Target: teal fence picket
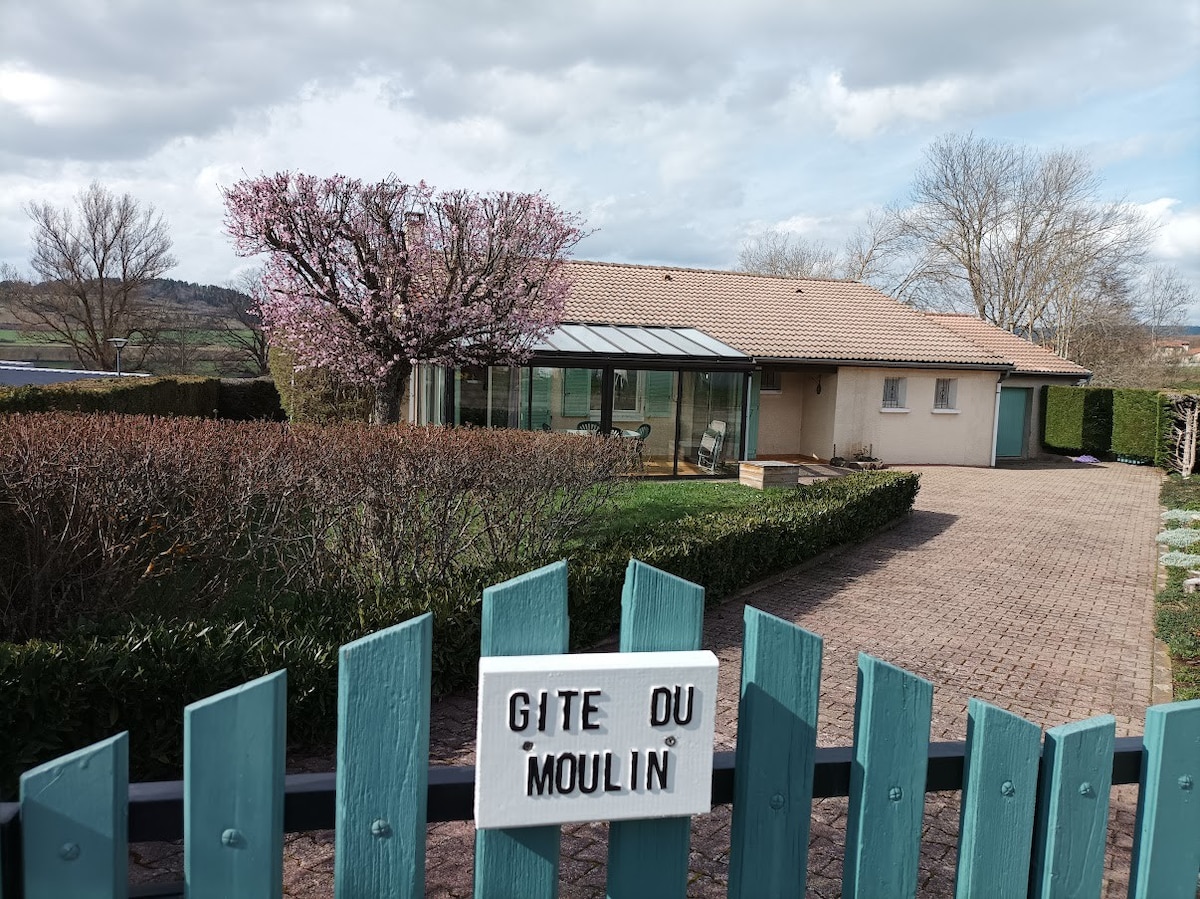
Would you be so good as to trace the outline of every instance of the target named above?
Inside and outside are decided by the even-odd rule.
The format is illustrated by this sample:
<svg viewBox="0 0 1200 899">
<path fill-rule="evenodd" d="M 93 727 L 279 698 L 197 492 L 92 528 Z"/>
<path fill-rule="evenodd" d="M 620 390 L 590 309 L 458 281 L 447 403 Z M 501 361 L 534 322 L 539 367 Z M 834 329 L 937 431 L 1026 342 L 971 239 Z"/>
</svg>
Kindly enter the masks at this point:
<svg viewBox="0 0 1200 899">
<path fill-rule="evenodd" d="M 25 899 L 124 899 L 128 892 L 127 800 L 128 796 L 128 735 L 123 733 L 29 770 L 20 777 L 20 791 Z"/>
<path fill-rule="evenodd" d="M 335 890 L 338 897 L 388 897 L 414 899 L 425 896 L 425 848 L 426 842 L 431 672 L 432 614 L 426 614 L 341 647 L 339 657 L 337 766 L 336 773 Z"/>
<path fill-rule="evenodd" d="M 1034 899 L 1069 896 L 1098 896 L 1101 890 L 1112 773 L 1112 760 L 1115 737 L 1115 718 L 1108 715 L 1054 728 L 1046 732 L 1042 760 L 1042 779 L 1035 832 L 1030 896 Z"/>
<path fill-rule="evenodd" d="M 967 744 L 964 765 L 956 887 L 957 899 L 986 895 L 999 899 L 1023 899 L 1027 894 L 1041 746 L 1041 727 L 983 701 L 971 699 L 968 705 Z"/>
<path fill-rule="evenodd" d="M 620 631 L 620 652 L 700 650 L 705 590 L 699 586 L 632 559 L 628 564 L 622 596 L 622 613 Z M 690 839 L 690 817 L 616 821 L 609 828 L 608 874 L 607 891 L 609 899 L 631 899 L 648 896 L 664 899 L 685 897 Z"/>
<path fill-rule="evenodd" d="M 1035 724 L 979 700 L 969 701 L 955 895 L 1000 897 L 1096 896 L 1101 889 L 1114 758 L 1115 719 L 1108 715 L 1042 732 Z M 337 790 L 325 788 L 336 828 L 335 891 L 339 899 L 416 898 L 425 893 L 432 618 L 428 614 L 343 646 L 339 658 Z M 777 617 L 746 607 L 728 886 L 732 899 L 805 895 L 822 657 L 821 638 Z M 183 798 L 185 886 L 189 899 L 280 899 L 282 892 L 286 672 L 280 671 L 186 707 Z M 859 656 L 842 893 L 844 897 L 914 897 L 916 889 L 927 770 L 935 771 L 934 789 L 953 789 L 955 752 L 928 755 L 933 692 L 930 682 L 865 654 Z M 19 803 L 0 803 L 0 899 L 123 898 L 128 895 L 128 738 L 124 733 L 28 771 L 21 778 Z M 1147 713 L 1129 895 L 1134 899 L 1194 899 L 1200 862 L 1200 704 L 1199 700 L 1151 707 Z M 568 651 L 567 568 L 560 562 L 484 590 L 481 647 L 483 656 L 552 655 Z M 684 899 L 688 885 L 690 817 L 613 821 L 609 828 L 608 899 Z M 704 588 L 631 560 L 622 593 L 621 652 L 666 652 L 701 648 Z M 560 827 L 548 826 L 476 831 L 474 895 L 478 898 L 554 899 L 558 895 Z M 444 784 L 452 789 L 435 816 L 471 820 L 460 808 L 467 772 L 459 770 Z M 822 796 L 845 788 L 840 761 L 822 772 Z M 1132 782 L 1137 740 L 1121 747 L 1120 782 Z M 294 812 L 327 828 L 326 812 L 298 798 Z M 727 765 L 714 767 L 719 790 L 729 790 Z M 146 800 L 159 816 L 164 798 Z"/>
<path fill-rule="evenodd" d="M 567 608 L 567 570 L 565 562 L 558 562 L 485 590 L 483 594 L 481 656 L 496 656 L 555 654 L 564 653 L 568 650 L 569 622 Z M 476 831 L 474 887 L 475 899 L 490 897 L 511 897 L 523 899 L 550 899 L 558 895 L 558 870 L 561 828 L 557 826 L 535 827 Z"/>
<path fill-rule="evenodd" d="M 280 899 L 282 892 L 283 805 L 285 764 L 286 671 L 280 671 L 187 706 L 184 721 L 184 791 L 185 875 L 188 899 Z"/>
<path fill-rule="evenodd" d="M 852 769 L 843 876 L 843 897 L 914 897 L 916 892 L 932 705 L 933 686 L 924 679 L 868 655 L 859 655 L 854 729 L 854 764 Z"/>
<path fill-rule="evenodd" d="M 737 739 L 735 791 L 732 824 L 728 895 L 733 899 L 758 899 L 762 897 L 804 897 L 805 893 L 823 643 L 821 638 L 791 623 L 748 606 L 744 610 L 745 629 Z"/>
<path fill-rule="evenodd" d="M 1197 874 L 1200 869 L 1200 700 L 1149 707 L 1146 715 L 1142 772 L 1129 896 L 1135 899 L 1194 899 L 1197 887 Z"/>
</svg>

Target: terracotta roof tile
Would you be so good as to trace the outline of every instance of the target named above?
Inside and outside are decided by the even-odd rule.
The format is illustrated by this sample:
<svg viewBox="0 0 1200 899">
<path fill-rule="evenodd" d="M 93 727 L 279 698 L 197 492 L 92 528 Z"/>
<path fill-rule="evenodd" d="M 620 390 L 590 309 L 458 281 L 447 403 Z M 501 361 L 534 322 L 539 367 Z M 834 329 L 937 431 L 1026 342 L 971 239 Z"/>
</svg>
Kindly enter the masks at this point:
<svg viewBox="0 0 1200 899">
<path fill-rule="evenodd" d="M 1023 338 L 1015 335 L 985 320 L 966 314 L 927 313 L 927 318 L 969 340 L 984 349 L 1005 357 L 1015 365 L 1015 371 L 1019 373 L 1068 375 L 1083 378 L 1092 374 L 1089 370 Z"/>
<path fill-rule="evenodd" d="M 697 269 L 576 261 L 567 266 L 574 285 L 566 304 L 564 320 L 613 324 L 680 326 L 695 327 L 742 351 L 759 358 L 970 365 L 985 367 L 1006 367 L 1006 357 L 930 320 L 923 314 L 860 282 L 822 279 L 799 279 Z"/>
</svg>

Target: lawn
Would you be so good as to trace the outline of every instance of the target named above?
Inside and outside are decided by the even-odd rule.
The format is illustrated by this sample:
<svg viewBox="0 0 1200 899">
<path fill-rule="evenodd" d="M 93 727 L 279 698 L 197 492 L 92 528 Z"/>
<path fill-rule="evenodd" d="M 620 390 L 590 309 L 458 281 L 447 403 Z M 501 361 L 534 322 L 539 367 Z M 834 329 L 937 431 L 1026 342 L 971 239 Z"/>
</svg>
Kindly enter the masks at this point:
<svg viewBox="0 0 1200 899">
<path fill-rule="evenodd" d="M 608 540 L 632 535 L 657 524 L 720 511 L 741 510 L 761 503 L 764 497 L 791 488 L 778 488 L 762 491 L 731 481 L 704 481 L 636 481 L 618 495 L 615 510 L 594 519 L 581 537 L 586 540 Z"/>
</svg>

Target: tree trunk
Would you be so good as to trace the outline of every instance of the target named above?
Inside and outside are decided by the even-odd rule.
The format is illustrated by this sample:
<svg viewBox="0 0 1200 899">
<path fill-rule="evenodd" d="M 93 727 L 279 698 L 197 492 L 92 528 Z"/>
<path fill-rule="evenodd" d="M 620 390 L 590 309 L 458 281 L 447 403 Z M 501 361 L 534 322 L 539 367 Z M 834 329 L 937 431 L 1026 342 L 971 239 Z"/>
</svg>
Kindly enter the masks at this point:
<svg viewBox="0 0 1200 899">
<path fill-rule="evenodd" d="M 388 424 L 400 422 L 400 404 L 411 373 L 411 366 L 405 363 L 396 365 L 375 387 L 375 397 L 371 421 L 375 424 Z"/>
</svg>

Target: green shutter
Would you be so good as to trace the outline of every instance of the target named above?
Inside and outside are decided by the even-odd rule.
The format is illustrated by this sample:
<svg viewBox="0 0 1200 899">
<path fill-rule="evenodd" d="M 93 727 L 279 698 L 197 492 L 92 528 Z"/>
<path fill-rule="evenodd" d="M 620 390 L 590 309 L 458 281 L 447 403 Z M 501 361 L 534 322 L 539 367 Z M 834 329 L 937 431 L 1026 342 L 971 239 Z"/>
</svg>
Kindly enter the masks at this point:
<svg viewBox="0 0 1200 899">
<path fill-rule="evenodd" d="M 674 372 L 649 371 L 645 373 L 645 417 L 670 417 L 673 413 L 674 400 L 676 396 L 675 377 Z"/>
<path fill-rule="evenodd" d="M 563 416 L 586 416 L 590 414 L 591 378 L 591 371 L 587 369 L 563 369 Z"/>
<path fill-rule="evenodd" d="M 551 402 L 551 391 L 553 380 L 553 370 L 546 368 L 533 368 L 532 373 L 531 409 L 529 425 L 530 429 L 537 429 L 552 422 Z"/>
</svg>

